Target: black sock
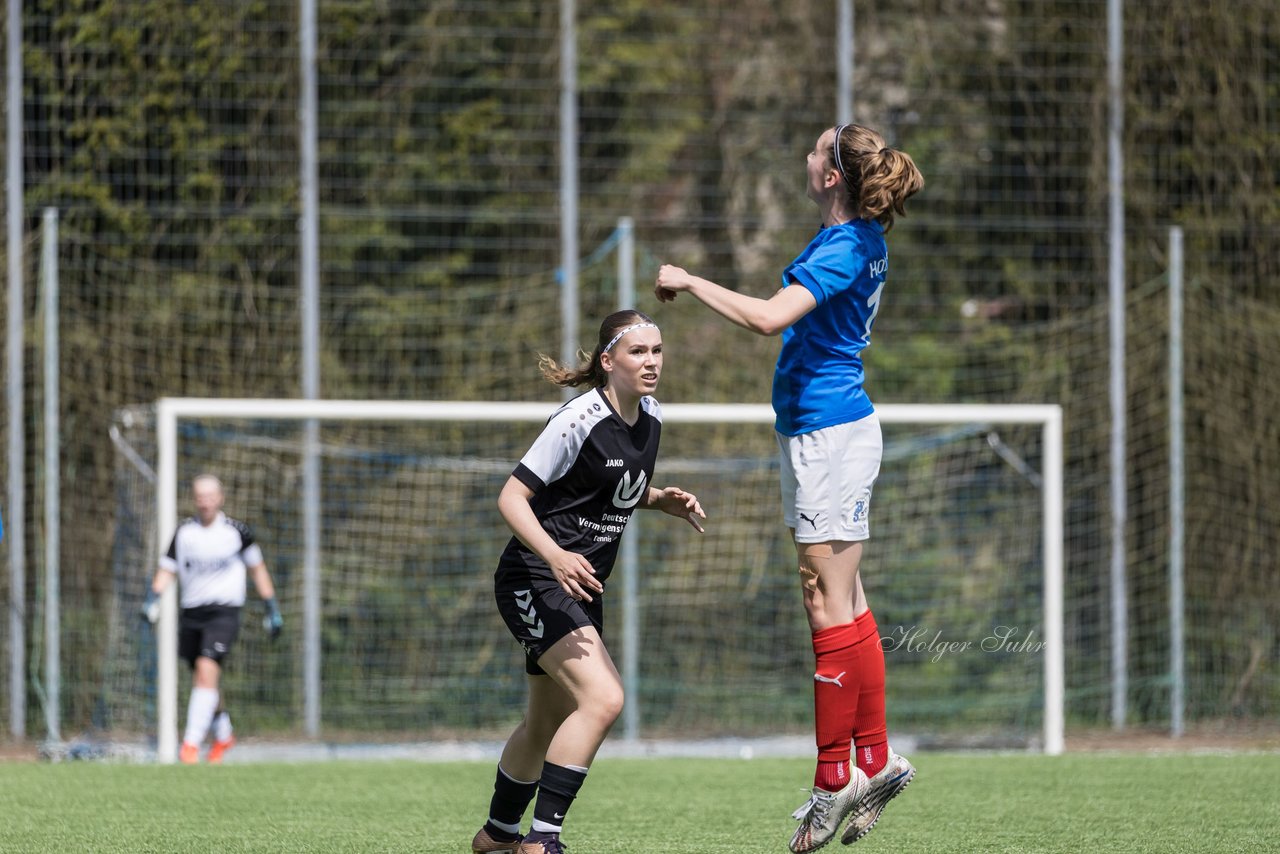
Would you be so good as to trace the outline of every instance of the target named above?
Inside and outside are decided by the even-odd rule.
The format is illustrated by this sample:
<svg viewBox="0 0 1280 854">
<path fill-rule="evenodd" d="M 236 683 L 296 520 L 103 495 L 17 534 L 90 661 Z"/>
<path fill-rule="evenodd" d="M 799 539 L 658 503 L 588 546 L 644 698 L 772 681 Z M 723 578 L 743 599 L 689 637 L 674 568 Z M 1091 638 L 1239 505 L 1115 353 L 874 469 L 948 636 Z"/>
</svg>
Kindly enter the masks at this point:
<svg viewBox="0 0 1280 854">
<path fill-rule="evenodd" d="M 534 830 L 546 833 L 557 833 L 561 830 L 565 816 L 586 778 L 586 771 L 557 765 L 547 762 L 543 767 L 534 814 Z"/>
<path fill-rule="evenodd" d="M 488 827 L 492 836 L 494 830 L 508 836 L 512 835 L 510 831 L 493 823 L 498 822 L 505 825 L 519 827 L 526 809 L 538 790 L 538 782 L 520 782 L 507 775 L 499 765 L 496 773 L 493 798 L 491 802 Z"/>
</svg>

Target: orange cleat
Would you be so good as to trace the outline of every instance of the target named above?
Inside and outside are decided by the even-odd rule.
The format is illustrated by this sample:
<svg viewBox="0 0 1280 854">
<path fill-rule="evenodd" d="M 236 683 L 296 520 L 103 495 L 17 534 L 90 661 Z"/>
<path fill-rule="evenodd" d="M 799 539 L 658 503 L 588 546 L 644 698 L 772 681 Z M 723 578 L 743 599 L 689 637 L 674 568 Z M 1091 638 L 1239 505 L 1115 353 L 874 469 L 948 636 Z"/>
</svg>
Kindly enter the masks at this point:
<svg viewBox="0 0 1280 854">
<path fill-rule="evenodd" d="M 210 764 L 220 764 L 225 753 L 233 747 L 236 743 L 235 737 L 231 736 L 225 741 L 215 741 L 210 750 L 207 759 Z"/>
<path fill-rule="evenodd" d="M 199 763 L 199 746 L 188 743 L 184 741 L 181 746 L 179 759 L 182 764 L 193 765 Z"/>
</svg>

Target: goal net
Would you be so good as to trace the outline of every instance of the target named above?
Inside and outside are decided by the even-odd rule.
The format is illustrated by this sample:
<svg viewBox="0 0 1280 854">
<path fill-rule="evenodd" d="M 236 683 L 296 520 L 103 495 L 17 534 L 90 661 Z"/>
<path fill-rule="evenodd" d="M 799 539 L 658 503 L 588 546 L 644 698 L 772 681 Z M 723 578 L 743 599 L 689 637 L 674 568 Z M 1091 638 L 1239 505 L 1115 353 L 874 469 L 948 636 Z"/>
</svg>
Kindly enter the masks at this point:
<svg viewBox="0 0 1280 854">
<path fill-rule="evenodd" d="M 227 513 L 252 525 L 276 583 L 286 624 L 275 643 L 260 628 L 254 591 L 225 676 L 227 701 L 242 733 L 290 739 L 417 741 L 500 738 L 522 715 L 525 688 L 521 652 L 497 616 L 491 584 L 497 558 L 510 535 L 495 508 L 499 489 L 554 409 L 553 403 L 495 403 L 165 399 L 152 408 L 122 411 L 112 431 L 117 450 L 115 611 L 106 643 L 98 722 L 107 731 L 155 734 L 159 759 L 172 762 L 187 676 L 176 662 L 176 601 L 169 595 L 165 617 L 154 631 L 134 618 L 153 569 L 178 520 L 192 512 L 186 486 L 197 473 L 215 472 L 227 487 Z M 1062 748 L 1062 416 L 1057 406 L 879 406 L 886 455 L 876 490 L 862 575 L 886 648 L 890 732 L 922 744 Z M 781 521 L 773 417 L 767 405 L 664 405 L 665 424 L 655 481 L 696 491 L 709 515 L 705 536 L 662 514 L 635 514 L 606 598 L 606 638 L 627 684 L 627 707 L 614 738 L 672 739 L 806 735 L 812 726 L 812 657 L 789 536 Z M 318 475 L 308 490 L 308 460 Z"/>
</svg>

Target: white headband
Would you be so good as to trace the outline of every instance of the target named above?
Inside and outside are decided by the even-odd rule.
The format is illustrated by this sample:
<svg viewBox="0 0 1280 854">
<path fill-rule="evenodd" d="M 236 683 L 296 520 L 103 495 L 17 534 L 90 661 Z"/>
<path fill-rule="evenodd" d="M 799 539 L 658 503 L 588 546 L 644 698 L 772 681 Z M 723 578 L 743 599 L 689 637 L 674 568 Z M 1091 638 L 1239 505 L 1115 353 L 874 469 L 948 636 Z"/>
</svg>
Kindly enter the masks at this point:
<svg viewBox="0 0 1280 854">
<path fill-rule="evenodd" d="M 640 322 L 625 327 L 616 334 L 601 351 L 603 353 L 610 351 L 618 342 L 618 341 L 628 333 L 637 329 L 650 328 L 658 329 L 658 327 L 655 323 L 649 322 Z"/>
<path fill-rule="evenodd" d="M 841 124 L 835 129 L 834 148 L 834 161 L 837 169 L 846 184 L 852 186 L 845 172 L 841 161 L 840 148 L 840 137 L 842 133 L 849 125 L 847 124 Z"/>
</svg>

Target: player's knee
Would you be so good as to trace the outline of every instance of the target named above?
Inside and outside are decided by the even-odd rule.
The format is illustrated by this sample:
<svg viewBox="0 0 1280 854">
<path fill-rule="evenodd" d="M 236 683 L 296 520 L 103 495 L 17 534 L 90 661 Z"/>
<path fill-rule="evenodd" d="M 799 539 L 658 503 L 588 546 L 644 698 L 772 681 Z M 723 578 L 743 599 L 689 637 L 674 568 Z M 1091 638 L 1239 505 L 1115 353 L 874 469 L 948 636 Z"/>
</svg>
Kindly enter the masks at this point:
<svg viewBox="0 0 1280 854">
<path fill-rule="evenodd" d="M 217 689 L 220 673 L 220 666 L 217 661 L 200 655 L 195 661 L 193 679 L 197 687 Z"/>
<path fill-rule="evenodd" d="M 606 727 L 611 726 L 620 715 L 624 704 L 624 693 L 621 685 L 615 683 L 608 685 L 602 685 L 593 690 L 582 707 Z"/>
<path fill-rule="evenodd" d="M 532 741 L 537 743 L 546 744 L 550 742 L 567 716 L 567 712 L 559 709 L 546 709 L 528 712 L 522 724 L 528 738 Z"/>
<path fill-rule="evenodd" d="M 513 738 L 522 737 L 535 743 L 546 744 L 554 734 L 556 727 L 546 716 L 529 713 L 518 726 Z"/>
</svg>

